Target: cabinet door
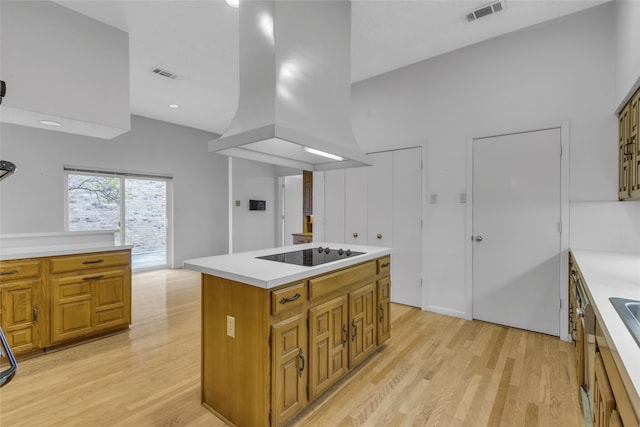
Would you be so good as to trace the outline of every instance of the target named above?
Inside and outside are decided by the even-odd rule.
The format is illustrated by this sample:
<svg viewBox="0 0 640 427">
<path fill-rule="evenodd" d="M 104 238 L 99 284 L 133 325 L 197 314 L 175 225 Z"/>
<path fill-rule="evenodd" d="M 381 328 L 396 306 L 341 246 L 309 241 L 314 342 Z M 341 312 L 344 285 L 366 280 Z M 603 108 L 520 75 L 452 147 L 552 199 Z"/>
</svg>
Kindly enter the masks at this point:
<svg viewBox="0 0 640 427">
<path fill-rule="evenodd" d="M 94 316 L 95 322 L 94 326 L 96 330 L 106 329 L 131 323 L 131 305 L 129 299 L 131 293 L 130 288 L 130 275 L 128 269 L 123 269 L 93 274 L 92 287 Z"/>
<path fill-rule="evenodd" d="M 313 215 L 313 172 L 309 171 L 303 171 L 303 215 Z"/>
<path fill-rule="evenodd" d="M 51 343 L 54 344 L 62 342 L 66 340 L 75 338 L 90 334 L 94 323 L 93 318 L 91 284 L 91 280 L 83 280 L 83 276 L 63 276 L 50 279 L 51 291 Z"/>
<path fill-rule="evenodd" d="M 393 217 L 394 204 L 392 203 L 393 193 L 393 152 L 385 152 L 370 155 L 374 160 L 374 165 L 366 168 L 368 183 L 367 189 L 368 197 L 368 219 L 367 230 L 368 244 L 372 246 L 393 247 L 392 233 L 394 215 Z"/>
<path fill-rule="evenodd" d="M 306 372 L 307 326 L 304 314 L 298 314 L 272 326 L 272 417 L 273 425 L 281 425 L 295 415 L 306 403 L 307 370 Z"/>
<path fill-rule="evenodd" d="M 325 172 L 324 193 L 324 242 L 337 243 L 344 243 L 345 229 L 345 170 L 329 170 Z"/>
<path fill-rule="evenodd" d="M 594 370 L 593 411 L 593 427 L 602 427 L 609 426 L 611 415 L 615 408 L 615 400 L 606 373 L 600 353 L 596 353 Z"/>
<path fill-rule="evenodd" d="M 630 146 L 629 150 L 631 153 L 629 160 L 630 174 L 629 178 L 630 182 L 630 197 L 633 199 L 640 200 L 640 115 L 640 89 L 634 96 L 631 101 L 629 122 Z"/>
<path fill-rule="evenodd" d="M 619 199 L 627 199 L 630 195 L 630 180 L 631 165 L 629 152 L 630 136 L 630 104 L 628 104 L 622 111 L 619 116 L 619 142 L 618 146 L 619 156 Z"/>
<path fill-rule="evenodd" d="M 349 363 L 349 368 L 353 368 L 375 350 L 376 316 L 377 310 L 375 310 L 376 299 L 375 282 L 372 282 L 357 289 L 349 293 L 349 320 L 350 324 Z"/>
<path fill-rule="evenodd" d="M 391 284 L 390 277 L 385 277 L 377 281 L 377 290 L 378 320 L 377 343 L 379 346 L 390 338 L 390 290 Z"/>
<path fill-rule="evenodd" d="M 347 296 L 344 295 L 312 308 L 309 313 L 309 398 L 312 399 L 321 393 L 346 373 L 348 360 L 347 347 L 348 342 L 347 313 Z"/>
<path fill-rule="evenodd" d="M 44 308 L 42 301 L 42 284 L 39 278 L 1 282 L 0 287 L 1 325 L 10 346 L 14 354 L 25 353 L 43 347 L 43 330 L 41 312 Z"/>
<path fill-rule="evenodd" d="M 345 209 L 343 213 L 345 220 L 345 233 L 344 242 L 348 245 L 367 245 L 367 226 L 368 222 L 367 213 L 367 168 L 363 167 L 345 169 Z"/>
</svg>

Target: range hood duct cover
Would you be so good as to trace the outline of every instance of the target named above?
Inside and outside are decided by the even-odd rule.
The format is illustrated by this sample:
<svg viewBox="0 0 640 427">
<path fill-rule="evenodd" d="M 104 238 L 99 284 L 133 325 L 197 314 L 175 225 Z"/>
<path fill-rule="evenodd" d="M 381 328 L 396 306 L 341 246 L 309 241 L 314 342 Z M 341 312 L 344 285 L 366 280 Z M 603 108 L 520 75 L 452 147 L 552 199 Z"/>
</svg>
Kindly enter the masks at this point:
<svg viewBox="0 0 640 427">
<path fill-rule="evenodd" d="M 235 118 L 220 139 L 209 141 L 209 151 L 226 155 L 308 170 L 321 170 L 371 165 L 372 161 L 360 149 L 354 137 L 351 125 L 351 49 L 350 45 L 351 5 L 348 0 L 324 1 L 301 0 L 297 1 L 270 1 L 252 0 L 241 2 L 239 9 L 239 44 L 240 64 L 239 103 Z M 306 152 L 301 147 L 307 147 L 342 157 L 344 161 L 337 161 Z"/>
</svg>

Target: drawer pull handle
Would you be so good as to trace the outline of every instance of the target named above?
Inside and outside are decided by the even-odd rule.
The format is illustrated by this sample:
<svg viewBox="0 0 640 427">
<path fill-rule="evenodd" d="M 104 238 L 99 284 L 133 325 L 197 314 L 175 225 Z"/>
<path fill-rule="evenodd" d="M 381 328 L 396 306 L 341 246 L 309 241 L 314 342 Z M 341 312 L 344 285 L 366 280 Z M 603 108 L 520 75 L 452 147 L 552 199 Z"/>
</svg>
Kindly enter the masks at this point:
<svg viewBox="0 0 640 427">
<path fill-rule="evenodd" d="M 380 315 L 380 320 L 378 321 L 382 322 L 384 319 L 384 305 L 382 304 L 380 304 L 380 310 L 381 314 Z"/>
<path fill-rule="evenodd" d="M 390 262 L 386 262 L 388 263 L 381 264 L 380 267 L 382 268 L 386 268 L 390 266 Z"/>
<path fill-rule="evenodd" d="M 298 371 L 299 377 L 302 377 L 305 367 L 305 361 L 304 354 L 302 348 L 300 348 L 299 351 L 299 355 L 298 355 L 301 361 L 301 366 L 299 370 Z"/>
<path fill-rule="evenodd" d="M 298 293 L 297 292 L 294 296 L 287 298 L 283 297 L 279 302 L 281 304 L 285 304 L 288 302 L 293 302 L 299 299 L 302 296 Z"/>
<path fill-rule="evenodd" d="M 101 275 L 97 275 L 95 276 L 88 276 L 83 278 L 84 281 L 97 280 L 99 280 L 103 278 L 105 276 Z"/>
<path fill-rule="evenodd" d="M 17 274 L 18 272 L 18 270 L 12 269 L 14 270 L 0 272 L 0 276 L 3 276 Z"/>
<path fill-rule="evenodd" d="M 102 259 L 98 259 L 96 260 L 89 260 L 83 261 L 83 263 L 84 265 L 99 264 L 105 261 Z"/>
<path fill-rule="evenodd" d="M 343 334 L 343 345 L 344 347 L 347 343 L 348 339 L 348 332 L 347 325 L 345 324 L 343 324 L 343 330 L 342 328 Z"/>
<path fill-rule="evenodd" d="M 355 319 L 354 320 L 353 318 L 352 323 L 353 330 L 352 341 L 356 342 L 355 341 L 357 337 L 357 325 L 355 321 Z"/>
<path fill-rule="evenodd" d="M 33 309 L 33 322 L 37 322 L 38 321 L 39 313 L 38 306 L 34 306 Z"/>
</svg>

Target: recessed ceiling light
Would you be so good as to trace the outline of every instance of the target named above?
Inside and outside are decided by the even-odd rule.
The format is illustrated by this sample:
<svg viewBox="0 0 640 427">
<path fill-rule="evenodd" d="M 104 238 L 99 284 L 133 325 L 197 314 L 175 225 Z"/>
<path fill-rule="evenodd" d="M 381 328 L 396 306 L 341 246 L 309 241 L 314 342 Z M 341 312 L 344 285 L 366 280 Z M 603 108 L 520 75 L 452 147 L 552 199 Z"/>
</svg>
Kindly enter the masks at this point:
<svg viewBox="0 0 640 427">
<path fill-rule="evenodd" d="M 39 123 L 44 125 L 51 126 L 59 127 L 62 126 L 62 123 L 56 121 L 46 120 L 40 120 Z"/>
<path fill-rule="evenodd" d="M 232 7 L 237 8 L 239 7 L 239 0 L 225 0 L 228 5 Z"/>
<path fill-rule="evenodd" d="M 178 104 L 169 104 L 168 106 L 171 108 L 178 109 L 176 108 L 180 108 L 180 105 Z"/>
</svg>

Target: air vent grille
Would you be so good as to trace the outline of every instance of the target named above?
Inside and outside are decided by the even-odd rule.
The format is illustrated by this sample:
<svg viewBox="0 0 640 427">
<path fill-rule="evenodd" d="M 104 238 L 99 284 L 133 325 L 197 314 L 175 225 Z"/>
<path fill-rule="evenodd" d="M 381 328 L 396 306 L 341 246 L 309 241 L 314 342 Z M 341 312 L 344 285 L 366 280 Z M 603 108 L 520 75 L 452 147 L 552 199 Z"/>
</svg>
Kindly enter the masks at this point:
<svg viewBox="0 0 640 427">
<path fill-rule="evenodd" d="M 472 11 L 465 14 L 465 20 L 468 22 L 472 22 L 484 17 L 500 12 L 502 12 L 505 8 L 505 4 L 504 0 L 500 0 L 480 7 Z"/>
<path fill-rule="evenodd" d="M 179 76 L 178 75 L 167 70 L 159 67 L 155 67 L 151 70 L 157 74 L 171 79 L 175 79 Z"/>
</svg>

